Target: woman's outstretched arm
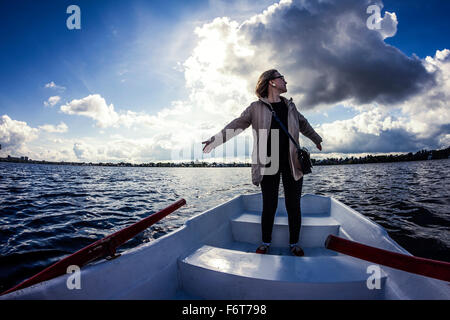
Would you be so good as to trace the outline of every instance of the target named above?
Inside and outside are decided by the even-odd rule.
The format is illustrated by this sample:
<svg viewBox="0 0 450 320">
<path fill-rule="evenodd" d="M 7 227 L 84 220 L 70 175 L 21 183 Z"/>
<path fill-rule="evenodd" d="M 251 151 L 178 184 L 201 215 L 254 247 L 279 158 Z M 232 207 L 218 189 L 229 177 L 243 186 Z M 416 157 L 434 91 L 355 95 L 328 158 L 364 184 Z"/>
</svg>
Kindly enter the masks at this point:
<svg viewBox="0 0 450 320">
<path fill-rule="evenodd" d="M 245 109 L 240 116 L 232 121 L 223 128 L 219 133 L 207 140 L 201 143 L 206 145 L 202 148 L 204 153 L 208 153 L 218 146 L 226 142 L 235 136 L 239 134 L 249 127 L 251 123 L 251 105 Z"/>
</svg>

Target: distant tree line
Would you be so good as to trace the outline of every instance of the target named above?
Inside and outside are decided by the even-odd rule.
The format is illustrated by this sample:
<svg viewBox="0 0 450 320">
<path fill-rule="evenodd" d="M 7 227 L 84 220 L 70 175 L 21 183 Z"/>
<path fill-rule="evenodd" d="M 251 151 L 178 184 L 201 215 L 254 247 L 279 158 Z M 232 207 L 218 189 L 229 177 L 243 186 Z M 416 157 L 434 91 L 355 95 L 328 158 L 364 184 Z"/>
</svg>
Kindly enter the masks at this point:
<svg viewBox="0 0 450 320">
<path fill-rule="evenodd" d="M 445 159 L 449 158 L 450 154 L 450 147 L 440 150 L 421 150 L 415 153 L 402 154 L 398 155 L 376 155 L 378 156 L 369 155 L 362 157 L 357 158 L 353 157 L 342 159 L 344 158 L 330 158 L 319 160 L 312 159 L 313 165 L 328 165 L 351 164 L 378 163 L 409 161 L 433 160 L 438 159 Z"/>
<path fill-rule="evenodd" d="M 123 167 L 250 167 L 251 163 L 234 162 L 230 163 L 205 162 L 195 161 L 177 163 L 167 162 L 153 162 L 137 164 L 124 162 L 114 163 L 59 162 L 40 160 L 32 160 L 27 157 L 13 157 L 9 156 L 5 158 L 0 158 L 0 162 L 28 163 L 41 164 L 63 165 L 86 166 L 100 166 Z M 376 155 L 378 156 L 369 155 L 364 157 L 336 158 L 329 158 L 321 160 L 311 159 L 314 166 L 327 165 L 356 164 L 373 163 L 412 161 L 443 159 L 450 158 L 450 147 L 447 148 L 440 150 L 423 150 L 419 151 L 414 154 L 412 153 L 396 155 Z"/>
</svg>

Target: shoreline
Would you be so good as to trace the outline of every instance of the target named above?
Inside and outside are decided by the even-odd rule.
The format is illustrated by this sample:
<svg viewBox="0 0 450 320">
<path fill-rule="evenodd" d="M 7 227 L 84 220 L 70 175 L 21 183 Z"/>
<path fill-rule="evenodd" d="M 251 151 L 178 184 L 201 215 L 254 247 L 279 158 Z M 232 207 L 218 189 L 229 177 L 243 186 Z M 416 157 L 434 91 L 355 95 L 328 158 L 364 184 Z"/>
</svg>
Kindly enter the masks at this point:
<svg viewBox="0 0 450 320">
<path fill-rule="evenodd" d="M 0 158 L 0 162 L 38 164 L 60 165 L 81 166 L 93 166 L 116 167 L 191 167 L 199 167 L 204 168 L 215 167 L 251 167 L 251 163 L 233 162 L 228 163 L 208 162 L 192 161 L 194 160 L 179 163 L 165 162 L 153 162 L 137 164 L 124 162 L 114 163 L 109 162 L 105 163 L 79 162 L 50 161 L 42 160 L 33 160 L 26 157 L 13 157 L 9 156 L 5 158 Z M 343 159 L 341 158 L 329 158 L 321 160 L 311 159 L 313 166 L 332 165 L 362 164 L 373 163 L 411 162 L 416 161 L 450 159 L 450 146 L 449 148 L 438 150 L 420 150 L 414 154 L 412 153 L 396 155 L 376 155 L 378 156 L 369 155 L 357 158 L 353 157 Z"/>
<path fill-rule="evenodd" d="M 120 163 L 88 163 L 64 162 L 36 161 L 15 161 L 5 160 L 5 158 L 0 158 L 0 163 L 18 163 L 40 165 L 58 165 L 67 166 L 102 167 L 140 167 L 163 168 L 235 168 L 240 167 L 242 168 L 251 167 L 251 163 L 218 163 L 214 164 L 206 163 L 185 163 L 181 164 L 167 163 L 152 163 L 142 164 Z M 313 163 L 313 167 L 323 166 L 344 165 L 372 164 L 381 163 L 413 162 L 423 161 L 444 160 L 449 158 L 438 158 L 436 159 L 423 159 L 405 160 L 383 161 L 377 161 L 351 162 L 351 160 L 348 162 L 344 160 L 340 162 L 334 162 L 320 163 L 312 159 Z"/>
</svg>

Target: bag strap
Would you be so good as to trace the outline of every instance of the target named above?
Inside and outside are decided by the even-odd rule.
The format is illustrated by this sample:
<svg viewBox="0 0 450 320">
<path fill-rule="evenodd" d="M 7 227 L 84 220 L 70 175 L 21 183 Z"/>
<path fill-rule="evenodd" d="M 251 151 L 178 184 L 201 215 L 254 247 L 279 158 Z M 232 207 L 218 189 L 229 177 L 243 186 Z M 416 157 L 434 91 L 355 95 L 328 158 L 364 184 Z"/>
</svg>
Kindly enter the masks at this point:
<svg viewBox="0 0 450 320">
<path fill-rule="evenodd" d="M 291 135 L 288 131 L 287 129 L 282 122 L 278 117 L 276 113 L 273 109 L 271 105 L 267 104 L 266 104 L 267 106 L 270 110 L 272 114 L 275 119 L 280 125 L 283 130 L 289 137 L 292 141 L 296 147 L 297 149 L 301 149 L 301 147 L 299 145 Z"/>
</svg>

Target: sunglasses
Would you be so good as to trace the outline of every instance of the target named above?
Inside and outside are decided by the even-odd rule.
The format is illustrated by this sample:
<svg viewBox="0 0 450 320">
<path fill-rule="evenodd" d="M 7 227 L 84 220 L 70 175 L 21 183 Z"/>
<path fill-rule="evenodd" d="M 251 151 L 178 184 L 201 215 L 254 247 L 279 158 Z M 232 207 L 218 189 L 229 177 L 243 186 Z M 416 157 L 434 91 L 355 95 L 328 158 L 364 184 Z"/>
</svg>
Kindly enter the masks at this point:
<svg viewBox="0 0 450 320">
<path fill-rule="evenodd" d="M 269 80 L 279 79 L 277 78 L 283 78 L 284 81 L 284 76 L 283 75 L 279 75 L 281 76 L 273 77 Z"/>
</svg>

